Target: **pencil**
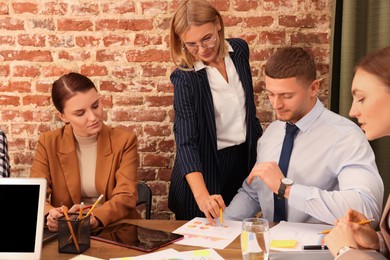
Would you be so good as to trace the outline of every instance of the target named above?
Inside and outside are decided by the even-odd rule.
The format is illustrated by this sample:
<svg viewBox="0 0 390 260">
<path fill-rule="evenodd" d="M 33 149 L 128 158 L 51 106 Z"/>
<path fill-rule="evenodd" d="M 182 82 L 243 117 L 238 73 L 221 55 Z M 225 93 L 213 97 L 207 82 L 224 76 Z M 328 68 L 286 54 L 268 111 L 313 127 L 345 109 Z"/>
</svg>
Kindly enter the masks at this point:
<svg viewBox="0 0 390 260">
<path fill-rule="evenodd" d="M 79 215 L 78 219 L 81 220 L 83 215 L 84 204 L 82 201 L 80 204 Z"/>
<path fill-rule="evenodd" d="M 220 209 L 220 223 L 222 227 L 223 225 L 223 211 L 221 207 Z"/>
<path fill-rule="evenodd" d="M 369 223 L 375 221 L 375 219 L 366 219 L 368 220 L 364 220 L 357 223 L 357 224 L 362 225 L 368 224 Z M 322 234 L 327 234 L 332 231 L 331 230 L 330 228 L 329 230 L 325 230 L 319 233 Z"/>
<path fill-rule="evenodd" d="M 80 250 L 78 242 L 76 236 L 75 236 L 73 228 L 69 220 L 70 220 L 69 218 L 68 211 L 67 207 L 63 205 L 62 207 L 64 214 L 65 218 L 67 221 L 68 227 L 70 231 L 71 235 L 72 238 L 77 250 L 78 250 L 79 253 L 80 251 Z"/>
<path fill-rule="evenodd" d="M 99 197 L 87 213 L 85 217 L 88 217 L 92 212 L 97 205 L 103 197 L 103 195 L 102 193 Z"/>
</svg>

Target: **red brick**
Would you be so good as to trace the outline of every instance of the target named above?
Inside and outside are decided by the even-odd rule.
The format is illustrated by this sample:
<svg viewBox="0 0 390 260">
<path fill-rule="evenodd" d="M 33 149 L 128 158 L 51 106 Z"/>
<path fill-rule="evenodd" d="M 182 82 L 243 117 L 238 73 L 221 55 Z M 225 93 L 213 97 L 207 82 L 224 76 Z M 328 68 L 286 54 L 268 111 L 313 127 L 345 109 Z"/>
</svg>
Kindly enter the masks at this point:
<svg viewBox="0 0 390 260">
<path fill-rule="evenodd" d="M 96 51 L 96 60 L 97 62 L 114 61 L 121 61 L 122 59 L 122 52 L 120 51 L 112 51 L 108 49 L 102 49 L 104 50 L 100 50 Z"/>
<path fill-rule="evenodd" d="M 53 31 L 55 30 L 55 26 L 54 21 L 52 18 L 47 18 L 45 19 L 32 19 L 30 20 L 33 29 L 43 29 L 51 31 Z"/>
<path fill-rule="evenodd" d="M 0 19 L 0 29 L 5 30 L 24 30 L 24 24 L 23 20 L 9 17 L 4 18 Z"/>
<path fill-rule="evenodd" d="M 0 44 L 1 46 L 10 45 L 10 46 L 15 45 L 16 41 L 14 37 L 9 35 L 5 36 L 0 36 Z"/>
<path fill-rule="evenodd" d="M 131 110 L 133 111 L 113 111 L 112 116 L 112 120 L 115 121 L 122 121 L 141 122 L 145 122 L 149 121 L 158 122 L 162 122 L 166 117 L 166 113 L 165 111 L 157 110 L 150 110 L 150 109 L 146 111 L 145 110 L 141 111 Z"/>
<path fill-rule="evenodd" d="M 127 89 L 128 85 L 124 83 L 119 83 L 112 81 L 102 81 L 100 84 L 100 90 L 103 91 L 118 92 L 122 92 Z"/>
<path fill-rule="evenodd" d="M 110 35 L 103 38 L 103 40 L 104 46 L 108 47 L 113 46 L 126 46 L 130 44 L 131 40 L 128 36 L 116 35 Z"/>
<path fill-rule="evenodd" d="M 18 153 L 14 153 L 12 157 L 14 158 L 13 162 L 16 165 L 22 164 L 20 165 L 28 165 L 28 166 L 32 165 L 34 157 L 35 156 L 31 153 L 27 153 L 16 152 Z M 23 140 L 18 140 L 19 142 L 17 143 L 19 147 L 23 145 Z"/>
<path fill-rule="evenodd" d="M 35 34 L 33 35 L 23 34 L 18 36 L 18 43 L 23 46 L 43 47 L 45 46 L 45 36 L 41 35 L 37 35 Z"/>
<path fill-rule="evenodd" d="M 30 135 L 36 134 L 35 133 L 37 129 L 37 127 L 34 123 L 34 125 L 30 124 L 18 123 L 12 123 L 10 128 L 11 130 L 10 134 L 11 133 L 13 135 L 19 135 L 25 133 L 26 133 Z"/>
<path fill-rule="evenodd" d="M 33 105 L 42 106 L 46 106 L 50 105 L 50 96 L 34 95 L 31 95 L 23 97 L 23 105 Z"/>
<path fill-rule="evenodd" d="M 21 93 L 31 92 L 31 84 L 30 82 L 22 81 L 11 81 L 10 80 L 8 88 L 9 87 L 8 91 L 11 92 L 23 92 Z"/>
<path fill-rule="evenodd" d="M 147 105 L 149 107 L 158 107 L 171 106 L 173 103 L 173 96 L 147 96 L 149 97 L 145 97 L 145 105 Z"/>
<path fill-rule="evenodd" d="M 173 152 L 174 150 L 175 143 L 174 140 L 162 140 L 162 141 L 158 143 L 157 150 L 163 152 Z"/>
<path fill-rule="evenodd" d="M 94 47 L 99 45 L 100 43 L 101 38 L 100 37 L 90 36 L 77 36 L 79 37 L 75 37 L 76 45 L 82 47 Z"/>
<path fill-rule="evenodd" d="M 149 35 L 141 34 L 137 34 L 135 35 L 134 44 L 137 46 L 144 46 L 142 47 L 153 45 L 161 45 L 162 43 L 162 37 L 159 35 Z"/>
<path fill-rule="evenodd" d="M 166 2 L 160 1 L 156 1 L 154 2 L 141 2 L 141 10 L 142 14 L 151 14 L 153 15 L 159 12 L 167 13 L 166 12 L 168 8 L 168 4 Z"/>
<path fill-rule="evenodd" d="M 174 89 L 173 91 L 173 84 L 172 84 L 168 81 L 159 81 L 157 87 L 157 91 L 160 92 L 169 93 L 173 93 Z"/>
<path fill-rule="evenodd" d="M 147 140 L 143 139 L 139 139 L 138 144 L 138 152 L 141 152 L 143 154 L 148 153 L 146 152 L 152 153 L 156 151 L 157 144 L 157 140 L 153 139 Z"/>
<path fill-rule="evenodd" d="M 219 12 L 228 11 L 229 9 L 229 1 L 223 0 L 214 0 L 210 2 Z"/>
<path fill-rule="evenodd" d="M 44 15 L 59 15 L 57 16 L 65 15 L 67 12 L 68 4 L 64 2 L 53 1 L 51 2 L 43 3 L 43 7 L 42 12 Z"/>
<path fill-rule="evenodd" d="M 259 4 L 259 1 L 257 0 L 236 0 L 234 7 L 234 10 L 241 11 L 246 11 L 258 9 L 257 8 Z"/>
<path fill-rule="evenodd" d="M 3 2 L 0 2 L 0 15 L 8 15 L 9 13 L 9 11 L 7 3 Z"/>
<path fill-rule="evenodd" d="M 286 38 L 287 40 L 286 32 L 284 31 L 267 31 L 265 32 L 261 32 L 259 35 L 259 43 L 264 44 L 278 45 L 282 45 L 282 46 L 286 44 Z"/>
<path fill-rule="evenodd" d="M 143 159 L 142 166 L 147 166 L 162 167 L 166 167 L 169 165 L 170 159 L 163 155 L 159 154 L 145 154 L 144 158 Z"/>
<path fill-rule="evenodd" d="M 0 51 L 0 60 L 2 57 L 3 61 L 12 61 L 16 60 L 23 61 L 47 62 L 51 62 L 52 60 L 51 52 L 49 51 L 28 51 L 23 50 L 19 51 Z"/>
<path fill-rule="evenodd" d="M 160 125 L 145 125 L 144 127 L 144 131 L 147 136 L 154 137 L 167 137 L 171 135 L 172 135 L 172 125 L 164 125 L 158 124 Z"/>
<path fill-rule="evenodd" d="M 152 168 L 140 168 L 138 171 L 138 175 L 140 180 L 147 181 L 152 181 L 156 180 L 156 169 Z"/>
<path fill-rule="evenodd" d="M 72 19 L 59 19 L 58 22 L 58 30 L 61 31 L 92 31 L 93 29 L 93 24 L 90 20 L 86 20 L 78 19 L 80 20 Z"/>
<path fill-rule="evenodd" d="M 108 3 L 106 3 L 102 4 L 102 8 L 104 13 L 111 14 L 118 14 L 135 13 L 135 1 L 122 0 L 119 0 Z"/>
<path fill-rule="evenodd" d="M 291 35 L 291 43 L 292 45 L 303 44 L 310 44 L 308 45 L 315 44 L 329 44 L 330 40 L 330 36 L 329 33 L 295 33 Z"/>
<path fill-rule="evenodd" d="M 122 66 L 118 68 L 114 68 L 113 72 L 112 70 L 112 75 L 118 78 L 130 78 L 135 76 L 135 71 L 136 71 L 134 67 L 122 67 Z"/>
<path fill-rule="evenodd" d="M 13 67 L 13 75 L 17 77 L 35 77 L 40 75 L 40 69 L 38 66 L 26 65 L 17 65 Z"/>
<path fill-rule="evenodd" d="M 257 17 L 252 17 L 244 18 L 245 27 L 249 28 L 254 27 L 267 27 L 271 26 L 274 22 L 274 21 L 273 17 L 269 16 L 261 16 Z"/>
<path fill-rule="evenodd" d="M 166 67 L 167 66 L 160 66 L 146 65 L 142 67 L 142 73 L 143 77 L 152 77 L 165 76 L 167 72 Z"/>
<path fill-rule="evenodd" d="M 0 63 L 0 77 L 8 77 L 10 74 L 10 66 L 8 65 L 1 65 Z"/>
<path fill-rule="evenodd" d="M 80 73 L 85 75 L 88 76 L 104 76 L 108 74 L 108 72 L 107 67 L 103 66 L 95 65 L 83 65 L 81 68 Z"/>
<path fill-rule="evenodd" d="M 157 177 L 155 179 L 162 181 L 169 181 L 171 180 L 172 170 L 173 169 L 161 168 L 157 170 Z"/>
<path fill-rule="evenodd" d="M 26 3 L 12 3 L 12 7 L 16 15 L 17 14 L 22 14 L 26 13 L 37 14 L 38 12 L 38 5 L 34 3 L 30 3 L 24 2 Z"/>
<path fill-rule="evenodd" d="M 120 20 L 109 19 L 101 19 L 103 20 L 98 20 L 96 23 L 96 30 L 112 30 L 110 31 L 119 30 L 138 31 L 145 30 L 149 30 L 153 29 L 153 25 L 151 20 L 143 19 Z"/>
<path fill-rule="evenodd" d="M 5 106 L 9 105 L 14 106 L 19 106 L 20 104 L 20 97 L 16 96 L 12 96 L 4 95 L 0 94 L 0 105 L 4 105 Z M 7 119 L 12 120 L 17 112 L 14 113 L 11 111 L 6 110 L 8 111 L 1 111 L 2 119 L 2 121 L 6 121 Z M 1 89 L 0 91 L 1 93 Z"/>
<path fill-rule="evenodd" d="M 115 98 L 114 104 L 116 107 L 119 106 L 138 106 L 143 104 L 143 97 L 136 97 L 125 95 L 127 96 L 119 96 Z"/>
<path fill-rule="evenodd" d="M 155 62 L 153 61 L 160 62 L 166 62 L 170 61 L 170 55 L 168 51 L 164 50 L 149 50 L 141 51 L 131 50 L 126 52 L 127 61 L 132 62 Z"/>
<path fill-rule="evenodd" d="M 52 120 L 53 118 L 53 116 L 52 111 L 24 111 L 19 115 L 22 119 L 23 121 L 34 122 L 48 122 Z"/>
<path fill-rule="evenodd" d="M 286 12 L 294 10 L 294 2 L 296 1 L 286 0 L 263 0 L 263 6 L 264 10 L 269 11 L 276 11 L 281 12 L 285 10 Z"/>
<path fill-rule="evenodd" d="M 61 65 L 53 65 L 55 64 L 47 66 L 46 66 L 42 68 L 42 72 L 43 76 L 48 77 L 59 77 L 67 73 L 71 72 L 68 68 L 60 66 Z"/>
<path fill-rule="evenodd" d="M 100 14 L 99 13 L 99 5 L 95 3 L 79 3 L 76 5 L 72 5 L 71 10 L 71 15 L 78 16 L 83 16 L 88 15 L 92 16 Z"/>
<path fill-rule="evenodd" d="M 50 89 L 51 91 L 52 81 L 37 81 L 35 87 L 36 85 L 36 91 L 45 93 L 49 92 Z"/>
<path fill-rule="evenodd" d="M 74 61 L 83 61 L 87 60 L 91 58 L 91 54 L 89 50 L 87 49 L 76 49 L 78 50 L 64 51 L 60 51 L 58 54 L 58 58 L 63 60 Z"/>
</svg>

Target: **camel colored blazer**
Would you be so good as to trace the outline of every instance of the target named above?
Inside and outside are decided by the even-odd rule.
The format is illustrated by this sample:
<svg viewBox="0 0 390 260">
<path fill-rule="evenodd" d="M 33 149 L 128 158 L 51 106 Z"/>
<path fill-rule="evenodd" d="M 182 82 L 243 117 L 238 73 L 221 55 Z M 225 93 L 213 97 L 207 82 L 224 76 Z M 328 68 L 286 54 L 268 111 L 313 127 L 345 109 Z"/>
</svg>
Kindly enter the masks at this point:
<svg viewBox="0 0 390 260">
<path fill-rule="evenodd" d="M 139 218 L 139 215 L 135 209 L 137 198 L 137 184 L 138 180 L 137 171 L 138 164 L 137 145 L 137 140 L 134 134 L 123 129 L 114 128 L 103 125 L 97 139 L 97 150 L 96 173 L 95 183 L 98 194 L 104 194 L 101 206 L 94 209 L 93 214 L 101 221 L 104 226 L 122 218 Z M 69 208 L 81 202 L 81 188 L 79 166 L 73 129 L 70 125 L 66 125 L 58 129 L 41 134 L 39 138 L 37 150 L 30 173 L 30 177 L 44 177 L 47 181 L 47 200 L 45 208 L 45 215 L 54 207 L 59 207 L 62 203 Z"/>
<path fill-rule="evenodd" d="M 387 258 L 386 258 L 378 252 L 374 254 L 369 254 L 361 250 L 355 249 L 348 251 L 337 258 L 337 260 L 347 260 L 351 259 L 358 260 L 363 259 L 367 260 L 376 259 L 390 259 L 390 254 L 386 255 Z M 382 216 L 380 223 L 380 230 L 388 249 L 390 249 L 390 227 L 388 226 L 390 215 L 390 196 L 389 196 L 385 207 Z"/>
</svg>

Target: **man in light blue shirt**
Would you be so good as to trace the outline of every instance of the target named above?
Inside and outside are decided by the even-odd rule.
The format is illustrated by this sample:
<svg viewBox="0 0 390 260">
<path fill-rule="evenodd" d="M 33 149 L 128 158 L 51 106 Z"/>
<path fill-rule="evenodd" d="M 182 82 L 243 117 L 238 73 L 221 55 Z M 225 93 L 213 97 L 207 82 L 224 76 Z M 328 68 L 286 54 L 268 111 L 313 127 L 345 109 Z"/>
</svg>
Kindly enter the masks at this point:
<svg viewBox="0 0 390 260">
<path fill-rule="evenodd" d="M 289 47 L 280 49 L 270 58 L 265 67 L 265 89 L 278 119 L 269 125 L 258 143 L 256 164 L 229 206 L 225 209 L 224 216 L 227 219 L 241 220 L 253 216 L 260 211 L 266 219 L 273 222 L 274 212 L 274 192 L 281 199 L 285 199 L 287 221 L 294 222 L 327 223 L 334 224 L 335 220 L 341 217 L 348 208 L 352 208 L 375 220 L 377 225 L 380 218 L 384 189 L 382 180 L 376 167 L 374 153 L 360 128 L 351 121 L 326 109 L 317 97 L 319 82 L 316 78 L 316 67 L 313 59 L 307 52 L 300 48 Z M 295 138 L 286 178 L 282 173 L 278 164 L 285 132 L 286 121 L 296 125 L 299 129 Z"/>
</svg>

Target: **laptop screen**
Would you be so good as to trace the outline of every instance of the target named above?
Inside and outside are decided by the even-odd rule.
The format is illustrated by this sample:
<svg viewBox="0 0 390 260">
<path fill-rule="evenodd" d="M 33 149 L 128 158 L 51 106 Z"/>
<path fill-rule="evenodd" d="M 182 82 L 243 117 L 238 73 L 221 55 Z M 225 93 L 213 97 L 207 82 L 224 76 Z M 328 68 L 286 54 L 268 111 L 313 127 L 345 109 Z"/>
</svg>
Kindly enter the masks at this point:
<svg viewBox="0 0 390 260">
<path fill-rule="evenodd" d="M 2 214 L 0 214 L 0 222 L 4 236 L 0 245 L 0 259 L 39 259 L 42 247 L 42 239 L 44 219 L 44 208 L 46 192 L 46 180 L 41 178 L 0 178 L 0 203 L 2 210 Z"/>
</svg>

